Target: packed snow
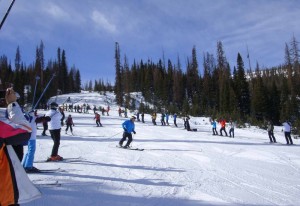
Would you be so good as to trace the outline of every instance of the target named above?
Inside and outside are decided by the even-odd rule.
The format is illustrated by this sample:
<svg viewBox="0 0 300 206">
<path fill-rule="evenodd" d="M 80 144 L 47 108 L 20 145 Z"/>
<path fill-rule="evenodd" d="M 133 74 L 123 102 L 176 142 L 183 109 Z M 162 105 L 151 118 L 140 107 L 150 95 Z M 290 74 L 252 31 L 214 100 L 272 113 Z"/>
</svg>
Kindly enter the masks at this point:
<svg viewBox="0 0 300 206">
<path fill-rule="evenodd" d="M 182 119 L 177 118 L 178 128 L 173 125 L 173 118 L 169 119 L 170 126 L 161 126 L 159 114 L 157 120 L 157 126 L 152 125 L 150 113 L 145 115 L 145 123 L 136 121 L 135 125 L 137 134 L 133 136 L 132 148 L 141 148 L 145 151 L 128 150 L 115 147 L 122 136 L 123 129 L 121 125 L 127 118 L 118 116 L 118 107 L 114 102 L 114 95 L 110 93 L 102 94 L 85 92 L 87 93 L 61 95 L 57 97 L 53 97 L 51 101 L 56 99 L 59 104 L 71 102 L 81 105 L 83 103 L 105 107 L 110 106 L 109 116 L 101 116 L 102 127 L 96 127 L 93 110 L 86 114 L 65 111 L 66 118 L 71 113 L 75 125 L 74 130 L 74 135 L 65 134 L 65 127 L 62 128 L 59 152 L 66 160 L 61 162 L 44 162 L 51 153 L 53 142 L 47 130 L 47 136 L 41 136 L 42 130 L 42 125 L 38 125 L 37 147 L 34 166 L 40 169 L 60 169 L 54 173 L 28 174 L 29 177 L 42 193 L 42 197 L 23 206 L 51 206 L 55 205 L 74 206 L 106 205 L 113 206 L 163 206 L 234 205 L 300 205 L 300 148 L 298 139 L 293 139 L 295 145 L 287 145 L 281 127 L 275 127 L 275 136 L 278 143 L 271 145 L 266 131 L 255 127 L 235 129 L 235 139 L 224 136 L 213 136 L 209 118 L 199 117 L 191 117 L 191 127 L 197 129 L 194 133 L 184 130 Z M 38 110 L 40 116 L 47 111 Z M 135 113 L 131 112 L 129 117 Z"/>
</svg>

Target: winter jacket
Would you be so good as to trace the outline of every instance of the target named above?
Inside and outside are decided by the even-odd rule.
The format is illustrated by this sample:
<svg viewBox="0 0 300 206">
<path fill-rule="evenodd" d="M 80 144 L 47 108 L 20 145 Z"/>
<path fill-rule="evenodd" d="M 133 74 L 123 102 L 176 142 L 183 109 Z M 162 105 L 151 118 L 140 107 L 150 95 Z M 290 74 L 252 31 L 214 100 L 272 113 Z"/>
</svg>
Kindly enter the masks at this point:
<svg viewBox="0 0 300 206">
<path fill-rule="evenodd" d="M 58 111 L 56 109 L 52 109 L 48 111 L 45 116 L 48 117 L 52 118 L 51 119 L 48 125 L 49 129 L 50 130 L 54 130 L 61 129 L 61 124 L 62 114 Z"/>
<path fill-rule="evenodd" d="M 66 125 L 74 125 L 73 122 L 73 121 L 72 117 L 68 117 L 66 121 Z"/>
<path fill-rule="evenodd" d="M 234 129 L 235 127 L 235 123 L 234 122 L 230 122 L 229 125 L 230 129 Z"/>
<path fill-rule="evenodd" d="M 177 117 L 177 114 L 174 114 L 173 117 L 175 121 Z"/>
<path fill-rule="evenodd" d="M 31 119 L 30 120 L 30 124 L 32 129 L 32 133 L 31 134 L 30 140 L 32 140 L 36 139 L 37 130 L 36 121 L 37 117 L 33 115 Z"/>
<path fill-rule="evenodd" d="M 15 110 L 11 110 L 11 108 L 16 106 L 16 103 L 15 106 L 9 104 L 8 110 L 9 116 L 13 117 L 14 121 L 18 122 L 21 124 L 16 124 L 5 117 L 4 110 L 0 111 L 0 172 L 1 176 L 0 193 L 0 205 L 8 205 L 28 202 L 37 198 L 41 196 L 41 194 L 38 190 L 32 183 L 29 179 L 22 166 L 11 145 L 19 145 L 23 143 L 29 141 L 31 129 L 28 124 L 22 125 L 26 121 L 21 110 L 19 111 Z M 18 111 L 15 114 L 14 111 Z"/>
<path fill-rule="evenodd" d="M 132 133 L 130 132 L 135 132 L 135 126 L 134 122 L 133 122 L 130 120 L 126 120 L 122 125 L 122 126 L 125 131 L 125 132 Z"/>
<path fill-rule="evenodd" d="M 226 124 L 226 121 L 225 120 L 221 120 L 220 122 L 221 126 L 221 128 L 225 128 Z"/>
<path fill-rule="evenodd" d="M 217 125 L 216 121 L 212 121 L 211 123 L 213 128 L 216 128 L 217 126 Z"/>
<path fill-rule="evenodd" d="M 284 122 L 283 125 L 283 131 L 286 132 L 291 132 L 291 124 L 288 122 Z"/>
<path fill-rule="evenodd" d="M 274 130 L 274 128 L 273 124 L 269 123 L 267 126 L 267 131 L 269 132 Z"/>
<path fill-rule="evenodd" d="M 21 108 L 17 102 L 13 102 L 9 104 L 7 108 L 7 118 L 11 121 L 16 124 L 19 124 L 28 129 L 31 131 L 31 127 L 29 122 L 24 116 L 23 112 Z"/>
</svg>

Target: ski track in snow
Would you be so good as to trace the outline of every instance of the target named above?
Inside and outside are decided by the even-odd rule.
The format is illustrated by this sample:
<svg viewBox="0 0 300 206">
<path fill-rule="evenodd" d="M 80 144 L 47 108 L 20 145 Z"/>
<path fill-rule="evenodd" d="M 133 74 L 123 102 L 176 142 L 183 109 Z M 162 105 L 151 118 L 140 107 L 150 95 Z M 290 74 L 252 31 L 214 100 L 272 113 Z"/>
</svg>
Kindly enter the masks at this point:
<svg viewBox="0 0 300 206">
<path fill-rule="evenodd" d="M 251 128 L 235 129 L 235 139 L 224 136 L 212 136 L 211 126 L 208 122 L 208 118 L 200 118 L 192 117 L 191 126 L 198 129 L 197 132 L 188 132 L 184 130 L 182 120 L 178 118 L 178 128 L 173 127 L 173 119 L 168 120 L 171 126 L 160 126 L 160 117 L 158 113 L 157 126 L 153 126 L 149 115 L 145 115 L 146 123 L 136 122 L 136 135 L 133 135 L 132 147 L 146 149 L 142 151 L 126 150 L 115 147 L 122 136 L 122 129 L 121 124 L 128 119 L 117 115 L 118 106 L 111 104 L 110 116 L 101 116 L 102 127 L 96 127 L 92 110 L 89 114 L 81 114 L 65 112 L 66 116 L 72 114 L 75 126 L 73 127 L 74 135 L 65 135 L 64 128 L 61 133 L 62 137 L 59 152 L 63 157 L 71 159 L 61 162 L 43 162 L 51 152 L 53 143 L 50 136 L 38 136 L 35 167 L 42 169 L 50 169 L 61 168 L 62 172 L 39 174 L 29 174 L 30 178 L 43 193 L 43 197 L 23 206 L 38 205 L 50 206 L 54 205 L 77 206 L 103 205 L 122 206 L 164 206 L 233 205 L 262 206 L 275 205 L 300 205 L 300 159 L 299 140 L 294 139 L 295 146 L 287 146 L 280 128 L 275 128 L 275 134 L 278 144 L 268 144 L 267 132 L 253 127 Z M 99 94 L 88 94 L 91 104 L 101 104 L 105 107 L 104 98 L 99 98 Z M 59 186 L 52 184 L 46 185 L 50 183 L 59 182 Z M 83 94 L 74 94 L 78 99 Z M 62 95 L 58 99 L 62 98 L 67 97 Z M 38 130 L 39 135 L 43 130 Z M 113 99 L 112 95 L 107 99 Z M 45 111 L 39 111 L 40 115 Z"/>
</svg>

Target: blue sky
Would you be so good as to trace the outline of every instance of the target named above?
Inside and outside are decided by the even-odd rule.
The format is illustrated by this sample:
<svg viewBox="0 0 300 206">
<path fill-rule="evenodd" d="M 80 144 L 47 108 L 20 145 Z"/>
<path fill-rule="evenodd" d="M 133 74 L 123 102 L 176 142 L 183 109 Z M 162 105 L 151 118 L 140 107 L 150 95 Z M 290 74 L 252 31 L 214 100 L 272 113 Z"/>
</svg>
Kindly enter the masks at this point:
<svg viewBox="0 0 300 206">
<path fill-rule="evenodd" d="M 0 55 L 6 55 L 14 66 L 15 53 L 19 45 L 21 51 L 22 61 L 28 65 L 34 62 L 35 56 L 35 50 L 42 40 L 45 46 L 44 54 L 46 60 L 55 59 L 58 46 L 65 50 L 69 68 L 74 64 L 81 72 L 83 83 L 89 80 L 102 79 L 114 82 L 115 68 L 114 54 L 115 42 L 119 42 L 121 51 L 121 57 L 127 56 L 130 66 L 136 58 L 137 61 L 151 59 L 155 62 L 164 55 L 165 59 L 170 59 L 175 65 L 178 56 L 184 69 L 186 65 L 186 59 L 191 56 L 193 46 L 196 46 L 200 73 L 203 71 L 202 62 L 204 51 L 216 55 L 216 49 L 217 41 L 222 41 L 226 56 L 232 68 L 236 65 L 237 53 L 241 52 L 246 68 L 248 68 L 247 45 L 249 50 L 252 68 L 258 63 L 262 67 L 276 66 L 284 62 L 284 53 L 285 43 L 289 43 L 293 36 L 300 42 L 300 2 L 296 0 L 83 0 L 17 0 L 0 32 Z M 0 19 L 2 19 L 11 1 L 7 0 L 0 0 Z"/>
</svg>

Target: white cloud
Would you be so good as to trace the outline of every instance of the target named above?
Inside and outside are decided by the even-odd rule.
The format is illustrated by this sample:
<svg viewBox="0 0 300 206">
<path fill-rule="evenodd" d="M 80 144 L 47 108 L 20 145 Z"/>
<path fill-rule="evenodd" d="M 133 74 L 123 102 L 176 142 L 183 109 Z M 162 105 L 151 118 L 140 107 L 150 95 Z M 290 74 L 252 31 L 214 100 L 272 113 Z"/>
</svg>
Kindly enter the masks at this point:
<svg viewBox="0 0 300 206">
<path fill-rule="evenodd" d="M 117 29 L 116 25 L 115 25 L 111 22 L 109 20 L 104 14 L 98 11 L 94 10 L 92 13 L 91 18 L 92 20 L 95 24 L 98 29 L 102 29 L 110 33 L 116 33 Z"/>
<path fill-rule="evenodd" d="M 49 2 L 47 6 L 45 7 L 44 11 L 54 18 L 56 19 L 65 20 L 63 19 L 68 19 L 70 18 L 69 14 L 60 7 L 57 5 L 50 2 Z"/>
</svg>

